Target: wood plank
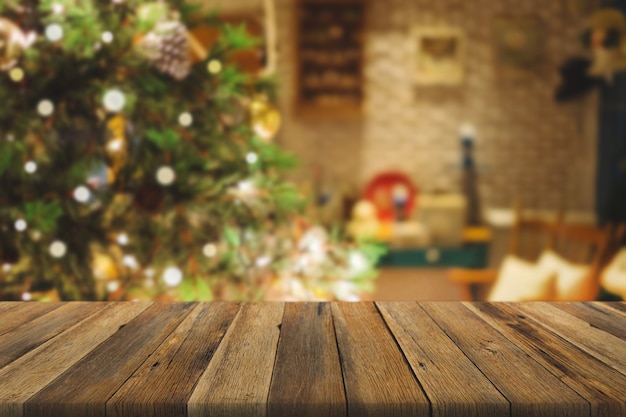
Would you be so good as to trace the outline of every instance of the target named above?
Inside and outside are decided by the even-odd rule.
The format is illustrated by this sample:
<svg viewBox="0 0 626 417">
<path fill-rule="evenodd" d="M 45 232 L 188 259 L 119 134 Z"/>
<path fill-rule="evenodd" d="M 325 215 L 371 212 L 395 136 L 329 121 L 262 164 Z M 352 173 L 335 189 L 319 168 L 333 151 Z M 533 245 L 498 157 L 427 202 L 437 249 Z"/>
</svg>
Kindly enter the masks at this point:
<svg viewBox="0 0 626 417">
<path fill-rule="evenodd" d="M 591 415 L 606 417 L 626 417 L 626 377 L 543 327 L 539 323 L 524 315 L 511 306 L 503 303 L 474 303 L 467 306 L 527 353 L 535 360 L 551 372 L 586 399 L 591 405 Z"/>
<path fill-rule="evenodd" d="M 101 310 L 87 317 L 82 321 L 8 365 L 0 370 L 0 378 L 3 382 L 0 386 L 0 417 L 14 417 L 23 416 L 24 404 L 28 399 L 48 384 L 114 333 L 123 325 L 147 308 L 148 304 L 141 303 L 110 303 L 103 306 Z"/>
<path fill-rule="evenodd" d="M 538 321 L 544 326 L 590 354 L 626 375 L 626 341 L 622 340 L 603 330 L 593 327 L 586 321 L 580 319 L 548 303 L 541 302 L 532 304 L 516 303 L 511 305 Z"/>
<path fill-rule="evenodd" d="M 9 310 L 3 313 L 0 323 L 0 336 L 11 331 L 24 324 L 32 321 L 38 317 L 43 315 L 57 308 L 61 307 L 64 303 L 56 302 L 46 303 L 32 302 L 21 302 L 18 307 Z"/>
<path fill-rule="evenodd" d="M 377 305 L 422 386 L 432 405 L 432 417 L 493 417 L 508 416 L 510 412 L 510 404 L 484 375 L 464 354 L 416 302 L 378 302 Z"/>
<path fill-rule="evenodd" d="M 228 330 L 209 365 L 199 381 L 188 402 L 188 415 L 193 417 L 200 416 L 267 416 L 267 402 L 284 308 L 284 303 L 247 303 L 242 305 L 237 316 Z"/>
<path fill-rule="evenodd" d="M 466 355 L 485 375 L 511 403 L 511 417 L 581 417 L 590 415 L 590 407 L 589 403 L 534 360 L 530 359 L 527 354 L 462 304 L 449 302 L 429 303 L 424 302 L 419 304 Z"/>
<path fill-rule="evenodd" d="M 286 303 L 269 397 L 269 415 L 273 417 L 284 416 L 314 417 L 325 416 L 346 416 L 346 402 L 342 376 L 330 305 L 326 303 Z"/>
<path fill-rule="evenodd" d="M 0 314 L 4 314 L 5 313 L 9 310 L 17 307 L 23 304 L 23 303 L 16 301 L 12 301 L 6 302 L 8 301 L 2 302 L 0 300 Z"/>
<path fill-rule="evenodd" d="M 605 331 L 623 340 L 626 340 L 626 327 L 623 322 L 617 321 L 615 319 L 615 315 L 605 310 L 595 308 L 591 305 L 583 303 L 562 302 L 564 303 L 555 303 L 552 305 L 582 320 L 587 322 L 592 326 Z"/>
<path fill-rule="evenodd" d="M 430 416 L 429 402 L 417 381 L 404 357 L 373 303 L 332 303 L 331 305 L 337 340 L 344 376 L 344 381 L 348 405 L 348 415 L 357 417 L 373 416 L 377 417 L 390 416 Z"/>
<path fill-rule="evenodd" d="M 105 403 L 132 374 L 154 351 L 159 345 L 180 323 L 194 307 L 189 303 L 154 303 L 126 325 L 121 328 L 112 336 L 25 403 L 25 414 L 30 417 L 49 416 L 78 417 L 82 416 L 105 417 Z"/>
<path fill-rule="evenodd" d="M 610 314 L 622 319 L 626 319 L 626 303 L 622 302 L 604 302 L 595 301 L 591 302 L 585 302 L 585 304 L 589 305 L 597 309 L 606 311 Z"/>
<path fill-rule="evenodd" d="M 77 302 L 75 303 L 68 303 L 57 306 L 48 306 L 55 308 L 46 314 L 39 316 L 26 325 L 20 326 L 0 336 L 0 369 L 33 349 L 34 349 L 82 320 L 88 316 L 104 308 L 104 303 Z M 45 311 L 46 309 L 43 310 L 35 309 L 35 311 Z M 26 310 L 31 313 L 31 307 Z M 19 308 L 17 312 L 22 311 Z"/>
<path fill-rule="evenodd" d="M 196 383 L 206 368 L 214 353 L 239 309 L 239 303 L 200 303 L 150 357 L 117 392 L 106 404 L 106 417 L 153 416 L 182 417 L 186 416 L 186 404 Z"/>
</svg>

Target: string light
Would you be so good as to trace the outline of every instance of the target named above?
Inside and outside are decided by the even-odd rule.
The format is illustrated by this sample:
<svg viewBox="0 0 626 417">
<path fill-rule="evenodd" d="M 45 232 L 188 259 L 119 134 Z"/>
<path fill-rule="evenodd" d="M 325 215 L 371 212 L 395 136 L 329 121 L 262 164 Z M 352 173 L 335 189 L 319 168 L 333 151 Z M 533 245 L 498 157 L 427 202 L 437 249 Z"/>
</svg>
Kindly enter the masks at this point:
<svg viewBox="0 0 626 417">
<path fill-rule="evenodd" d="M 50 245 L 49 250 L 50 254 L 54 257 L 56 258 L 60 258 L 64 256 L 65 255 L 67 251 L 67 247 L 65 243 L 59 240 L 56 240 Z"/>
<path fill-rule="evenodd" d="M 89 189 L 85 186 L 79 186 L 74 190 L 73 195 L 74 199 L 80 203 L 84 203 L 88 202 L 91 197 L 91 193 Z"/>
<path fill-rule="evenodd" d="M 207 66 L 208 72 L 212 74 L 216 74 L 220 72 L 222 69 L 222 64 L 219 60 L 215 59 L 214 59 L 210 61 L 209 62 Z"/>
<path fill-rule="evenodd" d="M 113 33 L 109 31 L 106 31 L 102 33 L 101 38 L 104 43 L 110 43 L 113 41 L 114 37 Z"/>
<path fill-rule="evenodd" d="M 26 230 L 28 226 L 27 222 L 26 221 L 22 219 L 17 219 L 14 225 L 14 226 L 17 231 L 22 232 Z"/>
<path fill-rule="evenodd" d="M 21 82 L 24 78 L 25 75 L 24 70 L 18 67 L 14 67 L 16 68 L 11 69 L 9 73 L 9 76 L 13 82 Z"/>
<path fill-rule="evenodd" d="M 203 246 L 203 253 L 206 257 L 210 258 L 215 256 L 217 253 L 217 247 L 215 244 L 209 243 Z"/>
<path fill-rule="evenodd" d="M 185 112 L 180 114 L 178 120 L 180 125 L 184 127 L 188 127 L 192 125 L 193 121 L 193 118 L 191 114 L 187 112 Z"/>
<path fill-rule="evenodd" d="M 125 255 L 122 260 L 123 264 L 128 267 L 132 269 L 135 269 L 139 267 L 137 260 L 134 256 L 130 255 Z"/>
<path fill-rule="evenodd" d="M 120 233 L 117 237 L 117 239 L 116 239 L 118 243 L 119 244 L 123 246 L 127 245 L 129 243 L 129 239 L 127 234 L 125 233 Z"/>
<path fill-rule="evenodd" d="M 123 92 L 119 90 L 115 89 L 111 89 L 106 92 L 103 97 L 103 104 L 106 110 L 113 112 L 117 112 L 121 111 L 124 107 L 126 103 L 126 98 Z"/>
<path fill-rule="evenodd" d="M 24 292 L 21 297 L 23 301 L 30 301 L 32 298 L 32 294 L 29 292 Z"/>
<path fill-rule="evenodd" d="M 53 114 L 54 110 L 54 105 L 50 100 L 46 99 L 39 101 L 37 108 L 38 113 L 43 117 L 47 117 Z"/>
<path fill-rule="evenodd" d="M 58 3 L 54 3 L 52 6 L 52 10 L 54 14 L 58 14 L 56 15 L 62 14 L 65 12 L 65 8 L 63 4 Z"/>
<path fill-rule="evenodd" d="M 159 184 L 166 186 L 170 185 L 174 182 L 176 178 L 175 171 L 171 167 L 167 166 L 163 166 L 158 169 L 156 174 L 156 178 Z"/>
<path fill-rule="evenodd" d="M 12 269 L 12 265 L 7 263 L 3 264 L 2 268 L 3 272 L 8 272 Z"/>
<path fill-rule="evenodd" d="M 107 283 L 107 289 L 111 294 L 119 289 L 119 282 L 117 281 L 111 281 Z"/>
<path fill-rule="evenodd" d="M 38 167 L 37 168 L 37 164 L 33 161 L 29 161 L 24 165 L 24 169 L 27 173 L 32 174 L 36 172 Z"/>
<path fill-rule="evenodd" d="M 15 136 L 12 134 L 7 134 L 6 137 L 6 141 L 9 142 L 13 142 L 15 140 Z"/>
<path fill-rule="evenodd" d="M 62 39 L 64 33 L 63 30 L 62 26 L 56 23 L 55 23 L 48 25 L 45 29 L 45 35 L 48 39 L 48 40 L 52 42 L 56 42 Z"/>
<path fill-rule="evenodd" d="M 250 165 L 255 164 L 258 160 L 258 156 L 256 153 L 252 152 L 251 152 L 246 155 L 246 160 Z"/>
<path fill-rule="evenodd" d="M 179 268 L 175 267 L 169 267 L 164 271 L 163 276 L 163 280 L 165 284 L 171 287 L 178 286 L 182 282 L 183 276 L 182 272 Z"/>
</svg>

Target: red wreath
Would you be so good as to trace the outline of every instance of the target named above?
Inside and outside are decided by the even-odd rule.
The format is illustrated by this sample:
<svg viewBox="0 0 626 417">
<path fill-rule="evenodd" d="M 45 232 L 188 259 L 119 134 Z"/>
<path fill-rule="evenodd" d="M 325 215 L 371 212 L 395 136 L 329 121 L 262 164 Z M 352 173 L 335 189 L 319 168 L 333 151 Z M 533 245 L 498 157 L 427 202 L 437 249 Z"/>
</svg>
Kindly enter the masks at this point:
<svg viewBox="0 0 626 417">
<path fill-rule="evenodd" d="M 416 205 L 418 189 L 405 174 L 398 172 L 386 172 L 378 175 L 372 179 L 366 187 L 364 193 L 364 198 L 372 203 L 376 206 L 379 220 L 384 221 L 392 221 L 397 220 L 397 214 L 396 203 L 393 194 L 394 190 L 398 185 L 403 186 L 408 193 L 403 208 L 403 216 L 405 220 L 410 218 Z"/>
</svg>

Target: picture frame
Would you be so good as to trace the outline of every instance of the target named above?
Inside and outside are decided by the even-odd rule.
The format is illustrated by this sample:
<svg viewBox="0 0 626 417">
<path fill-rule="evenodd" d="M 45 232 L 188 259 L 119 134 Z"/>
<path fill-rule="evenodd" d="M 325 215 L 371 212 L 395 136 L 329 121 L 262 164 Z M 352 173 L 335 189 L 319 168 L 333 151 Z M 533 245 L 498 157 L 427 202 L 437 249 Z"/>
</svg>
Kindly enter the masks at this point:
<svg viewBox="0 0 626 417">
<path fill-rule="evenodd" d="M 492 38 L 496 78 L 502 80 L 526 80 L 540 74 L 544 66 L 545 32 L 544 24 L 538 17 L 530 16 L 520 17 L 502 17 L 494 19 Z"/>
<path fill-rule="evenodd" d="M 412 30 L 411 43 L 413 51 L 413 79 L 415 84 L 421 86 L 457 86 L 463 83 L 465 72 L 465 37 L 463 31 L 459 28 L 442 26 L 434 27 L 414 27 Z"/>
</svg>

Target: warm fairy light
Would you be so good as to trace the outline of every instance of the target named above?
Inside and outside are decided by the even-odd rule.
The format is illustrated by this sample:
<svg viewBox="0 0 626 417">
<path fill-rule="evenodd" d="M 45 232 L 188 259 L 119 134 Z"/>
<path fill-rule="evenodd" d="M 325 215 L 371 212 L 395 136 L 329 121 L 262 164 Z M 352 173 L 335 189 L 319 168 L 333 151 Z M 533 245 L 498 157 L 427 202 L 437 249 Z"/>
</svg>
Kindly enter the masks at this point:
<svg viewBox="0 0 626 417">
<path fill-rule="evenodd" d="M 119 288 L 119 282 L 117 281 L 111 281 L 107 283 L 107 291 L 111 293 L 117 291 Z"/>
<path fill-rule="evenodd" d="M 270 265 L 272 261 L 272 258 L 269 256 L 263 256 L 256 259 L 256 266 L 260 268 L 262 268 L 266 267 Z"/>
<path fill-rule="evenodd" d="M 59 15 L 59 14 L 63 14 L 65 11 L 65 6 L 62 4 L 59 3 L 55 3 L 52 5 L 52 9 L 53 13 Z"/>
<path fill-rule="evenodd" d="M 107 150 L 111 152 L 118 152 L 123 149 L 122 148 L 124 143 L 123 139 L 117 138 L 108 142 L 107 146 Z"/>
<path fill-rule="evenodd" d="M 38 230 L 33 230 L 30 235 L 31 235 L 31 237 L 34 241 L 38 241 L 41 239 L 42 235 L 42 233 Z"/>
<path fill-rule="evenodd" d="M 246 160 L 250 165 L 255 164 L 258 160 L 258 156 L 257 154 L 253 152 L 249 152 L 246 156 Z"/>
<path fill-rule="evenodd" d="M 164 271 L 163 276 L 163 280 L 166 285 L 173 287 L 178 286 L 182 282 L 183 276 L 182 272 L 179 268 L 175 267 L 169 267 Z"/>
<path fill-rule="evenodd" d="M 9 76 L 12 81 L 17 82 L 21 82 L 24 78 L 25 75 L 24 70 L 18 67 L 14 67 L 16 68 L 11 69 L 9 73 Z"/>
<path fill-rule="evenodd" d="M 121 111 L 124 107 L 126 103 L 126 98 L 123 92 L 119 90 L 115 89 L 111 89 L 106 92 L 103 97 L 103 104 L 106 110 L 113 112 L 117 112 Z"/>
<path fill-rule="evenodd" d="M 134 256 L 130 255 L 125 255 L 122 260 L 123 264 L 129 268 L 133 269 L 137 269 L 139 266 L 137 259 Z"/>
<path fill-rule="evenodd" d="M 26 221 L 22 219 L 18 219 L 15 223 L 14 226 L 17 231 L 21 232 L 26 230 L 28 226 L 27 222 Z"/>
<path fill-rule="evenodd" d="M 15 136 L 12 134 L 7 134 L 6 137 L 6 141 L 9 142 L 13 142 L 15 140 Z"/>
<path fill-rule="evenodd" d="M 2 268 L 3 272 L 8 272 L 12 269 L 12 265 L 8 263 L 6 263 L 2 265 Z"/>
<path fill-rule="evenodd" d="M 64 33 L 63 30 L 62 26 L 56 23 L 55 23 L 48 25 L 45 29 L 45 35 L 48 39 L 48 40 L 52 42 L 56 42 L 62 39 Z"/>
<path fill-rule="evenodd" d="M 192 125 L 193 121 L 193 119 L 192 115 L 188 112 L 184 112 L 179 115 L 179 116 L 178 120 L 180 125 L 184 127 L 188 127 Z"/>
<path fill-rule="evenodd" d="M 203 253 L 205 256 L 210 258 L 215 256 L 217 253 L 217 247 L 215 244 L 209 243 L 203 246 Z"/>
<path fill-rule="evenodd" d="M 29 161 L 25 163 L 24 168 L 24 169 L 27 173 L 32 174 L 36 172 L 38 167 L 37 168 L 37 164 L 33 161 Z"/>
<path fill-rule="evenodd" d="M 216 74 L 220 72 L 222 69 L 222 64 L 219 60 L 215 59 L 214 59 L 210 61 L 209 62 L 207 66 L 208 72 L 212 74 Z"/>
<path fill-rule="evenodd" d="M 23 301 L 30 301 L 32 298 L 32 294 L 29 292 L 24 292 L 21 297 Z"/>
<path fill-rule="evenodd" d="M 106 31 L 102 33 L 101 38 L 104 43 L 110 43 L 113 41 L 114 37 L 113 33 L 109 31 Z"/>
<path fill-rule="evenodd" d="M 129 239 L 127 234 L 125 233 L 120 233 L 117 237 L 117 239 L 116 239 L 118 243 L 119 244 L 123 246 L 128 244 L 129 243 Z"/>
<path fill-rule="evenodd" d="M 64 256 L 67 252 L 67 248 L 66 244 L 61 241 L 57 240 L 50 245 L 49 250 L 49 251 L 52 256 L 56 258 L 60 258 Z"/>
<path fill-rule="evenodd" d="M 43 117 L 47 117 L 53 114 L 54 110 L 54 105 L 50 100 L 46 99 L 39 101 L 37 108 L 38 113 Z"/>
<path fill-rule="evenodd" d="M 175 171 L 171 167 L 167 166 L 163 166 L 158 169 L 156 174 L 156 178 L 159 184 L 166 186 L 170 185 L 174 182 L 176 178 Z"/>
<path fill-rule="evenodd" d="M 91 193 L 89 189 L 85 186 L 79 186 L 74 190 L 73 195 L 74 199 L 80 203 L 84 203 L 88 202 L 91 196 Z"/>
</svg>

